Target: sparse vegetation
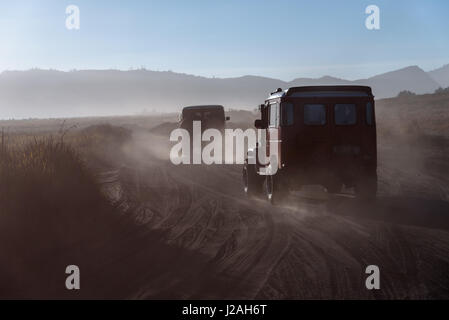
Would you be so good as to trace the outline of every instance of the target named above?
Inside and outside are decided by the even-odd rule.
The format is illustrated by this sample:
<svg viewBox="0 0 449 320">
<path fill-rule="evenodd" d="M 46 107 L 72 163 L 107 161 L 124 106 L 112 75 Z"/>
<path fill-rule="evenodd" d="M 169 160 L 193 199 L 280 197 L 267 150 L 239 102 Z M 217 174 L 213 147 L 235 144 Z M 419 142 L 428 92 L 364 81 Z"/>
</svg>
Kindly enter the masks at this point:
<svg viewBox="0 0 449 320">
<path fill-rule="evenodd" d="M 434 93 L 437 94 L 445 94 L 449 93 L 449 87 L 445 88 L 444 89 L 440 87 L 439 89 L 438 87 L 437 91 L 436 89 Z"/>
<path fill-rule="evenodd" d="M 76 133 L 72 133 L 65 138 L 71 142 L 64 142 L 62 137 L 42 136 L 33 138 L 16 136 L 7 139 L 3 133 L 0 148 L 0 250 L 3 254 L 0 258 L 0 283 L 5 291 L 8 295 L 27 296 L 22 292 L 13 292 L 18 288 L 17 283 L 10 283 L 8 287 L 9 276 L 18 270 L 27 270 L 23 276 L 49 272 L 59 263 L 59 259 L 64 255 L 67 260 L 84 261 L 78 253 L 97 241 L 104 241 L 113 234 L 124 230 L 130 221 L 124 221 L 102 193 L 94 177 L 79 154 L 99 146 L 106 141 L 113 141 L 117 143 L 123 143 L 128 135 L 127 131 L 109 126 L 98 126 Z M 41 280 L 38 276 L 23 281 L 30 281 L 30 287 L 37 286 Z M 72 145 L 76 145 L 81 148 L 79 153 Z"/>
<path fill-rule="evenodd" d="M 396 96 L 399 98 L 404 97 L 412 97 L 417 95 L 413 92 L 406 90 L 403 91 L 399 92 L 400 93 Z"/>
<path fill-rule="evenodd" d="M 387 142 L 393 137 L 400 138 L 406 138 L 415 143 L 420 137 L 440 137 L 449 138 L 449 90 L 443 89 L 434 94 L 415 95 L 411 96 L 405 94 L 400 97 L 388 99 L 384 99 L 376 101 L 376 114 L 378 134 L 382 141 Z M 386 139 L 382 140 L 383 136 Z"/>
</svg>

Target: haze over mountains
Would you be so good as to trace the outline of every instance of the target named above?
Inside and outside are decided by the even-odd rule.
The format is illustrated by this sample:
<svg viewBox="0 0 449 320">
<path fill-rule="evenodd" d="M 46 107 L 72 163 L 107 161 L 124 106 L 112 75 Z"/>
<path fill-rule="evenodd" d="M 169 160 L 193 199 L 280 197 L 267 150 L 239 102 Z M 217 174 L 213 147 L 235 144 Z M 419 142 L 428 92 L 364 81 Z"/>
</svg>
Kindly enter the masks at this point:
<svg viewBox="0 0 449 320">
<path fill-rule="evenodd" d="M 440 68 L 429 72 L 429 74 L 431 77 L 433 79 L 438 83 L 444 88 L 449 87 L 449 64 L 446 65 Z"/>
<path fill-rule="evenodd" d="M 429 72 L 426 72 L 417 66 L 413 66 L 378 75 L 370 78 L 352 81 L 326 76 L 318 79 L 298 78 L 288 82 L 276 79 L 254 76 L 246 76 L 235 78 L 208 78 L 171 72 L 159 72 L 142 69 L 126 71 L 110 70 L 93 70 L 64 72 L 51 70 L 7 71 L 0 74 L 0 119 L 4 119 L 94 116 L 135 114 L 145 110 L 163 112 L 178 111 L 183 106 L 195 104 L 223 104 L 226 108 L 253 109 L 267 97 L 268 93 L 280 87 L 284 89 L 292 86 L 356 84 L 372 86 L 376 99 L 396 96 L 400 91 L 407 90 L 418 94 L 431 93 L 440 87 L 449 87 L 449 65 Z"/>
</svg>

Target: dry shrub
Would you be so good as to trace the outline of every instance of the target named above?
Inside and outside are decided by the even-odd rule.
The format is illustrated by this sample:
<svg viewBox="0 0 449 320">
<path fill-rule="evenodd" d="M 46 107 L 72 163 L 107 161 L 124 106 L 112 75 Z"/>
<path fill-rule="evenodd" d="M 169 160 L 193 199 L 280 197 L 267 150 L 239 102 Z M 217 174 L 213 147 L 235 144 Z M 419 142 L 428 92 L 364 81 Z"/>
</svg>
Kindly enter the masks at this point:
<svg viewBox="0 0 449 320">
<path fill-rule="evenodd" d="M 132 224 L 117 212 L 102 194 L 99 186 L 91 173 L 74 149 L 60 139 L 46 137 L 22 144 L 0 145 L 0 281 L 9 296 L 14 295 L 18 297 L 36 295 L 32 288 L 28 293 L 13 291 L 25 287 L 19 284 L 16 279 L 27 279 L 28 286 L 50 286 L 48 279 L 55 275 L 64 275 L 63 265 L 71 261 L 83 262 L 83 253 L 93 245 L 106 242 Z M 0 298 L 3 293 L 0 288 Z M 33 276 L 36 272 L 40 276 Z"/>
</svg>

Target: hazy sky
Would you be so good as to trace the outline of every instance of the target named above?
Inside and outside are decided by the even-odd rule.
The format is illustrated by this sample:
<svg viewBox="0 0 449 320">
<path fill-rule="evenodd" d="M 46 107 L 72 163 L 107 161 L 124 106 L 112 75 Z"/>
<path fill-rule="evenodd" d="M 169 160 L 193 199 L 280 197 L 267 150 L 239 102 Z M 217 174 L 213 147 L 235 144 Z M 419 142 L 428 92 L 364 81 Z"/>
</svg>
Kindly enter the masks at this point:
<svg viewBox="0 0 449 320">
<path fill-rule="evenodd" d="M 18 0 L 0 2 L 0 70 L 27 69 L 35 67 L 66 70 L 75 69 L 125 69 L 143 67 L 154 70 L 168 70 L 206 76 L 229 77 L 250 74 L 268 76 L 288 80 L 298 77 L 316 77 L 328 74 L 351 79 L 360 78 L 415 64 L 427 70 L 449 63 L 449 1 L 347 0 L 343 1 L 293 0 L 202 0 L 129 1 L 97 0 Z M 372 31 L 365 28 L 365 7 L 375 3 L 380 9 L 380 30 Z M 66 17 L 65 8 L 72 3 L 80 8 L 80 31 L 67 30 L 65 24 Z"/>
</svg>

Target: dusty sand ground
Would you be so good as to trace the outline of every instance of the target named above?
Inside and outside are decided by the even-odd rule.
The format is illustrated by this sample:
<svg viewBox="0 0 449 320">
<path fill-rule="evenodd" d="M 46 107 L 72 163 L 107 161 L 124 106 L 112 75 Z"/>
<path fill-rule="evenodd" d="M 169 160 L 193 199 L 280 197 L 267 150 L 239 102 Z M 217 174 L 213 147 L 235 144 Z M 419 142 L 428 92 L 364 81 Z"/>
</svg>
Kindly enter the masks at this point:
<svg viewBox="0 0 449 320">
<path fill-rule="evenodd" d="M 124 214 L 134 215 L 142 227 L 125 239 L 117 239 L 117 246 L 92 249 L 92 265 L 85 267 L 84 288 L 87 297 L 105 297 L 149 299 L 153 298 L 284 299 L 325 298 L 449 298 L 449 176 L 443 172 L 449 173 L 445 150 L 431 150 L 419 157 L 413 156 L 413 147 L 409 146 L 391 148 L 386 145 L 379 150 L 379 167 L 380 191 L 377 201 L 369 205 L 359 203 L 349 195 L 330 196 L 318 188 L 309 188 L 299 193 L 290 194 L 287 204 L 277 207 L 270 206 L 262 199 L 247 199 L 241 190 L 241 166 L 174 166 L 168 160 L 170 145 L 166 136 L 158 136 L 141 131 L 135 133 L 133 141 L 124 148 L 122 157 L 115 159 L 115 165 L 98 174 L 105 191 Z M 368 291 L 365 287 L 365 267 L 371 264 L 378 265 L 381 273 L 381 290 Z M 108 261 L 96 261 L 95 250 L 110 252 Z"/>
</svg>

